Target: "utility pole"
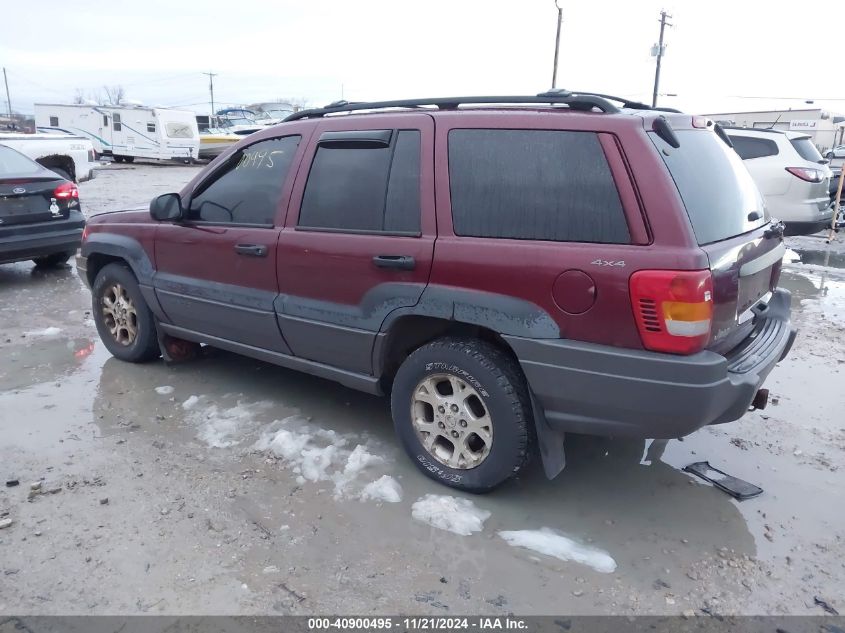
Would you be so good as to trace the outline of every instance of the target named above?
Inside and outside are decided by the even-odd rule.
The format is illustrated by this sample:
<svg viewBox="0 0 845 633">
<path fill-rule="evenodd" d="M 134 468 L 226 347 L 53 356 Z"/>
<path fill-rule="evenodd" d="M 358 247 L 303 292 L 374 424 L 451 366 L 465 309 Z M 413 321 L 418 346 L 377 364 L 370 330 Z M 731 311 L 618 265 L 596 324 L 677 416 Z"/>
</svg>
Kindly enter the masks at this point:
<svg viewBox="0 0 845 633">
<path fill-rule="evenodd" d="M 553 76 L 551 85 L 552 89 L 556 89 L 556 84 L 558 65 L 560 39 L 562 20 L 562 9 L 558 3 L 558 0 L 555 0 L 555 6 L 557 7 L 558 13 L 557 27 L 555 48 L 553 70 Z"/>
<path fill-rule="evenodd" d="M 12 117 L 12 110 L 8 84 L 7 76 L 5 67 L 3 67 L 3 72 L 5 87 L 6 94 L 7 98 L 8 114 L 10 121 Z"/>
<path fill-rule="evenodd" d="M 213 77 L 218 75 L 216 73 L 208 72 L 201 73 L 209 76 L 209 84 L 211 107 L 211 116 L 213 117 L 215 114 L 214 102 L 213 81 Z"/>
<path fill-rule="evenodd" d="M 672 16 L 667 14 L 665 10 L 661 10 L 659 41 L 657 46 L 653 50 L 656 57 L 656 67 L 653 94 L 652 103 L 652 107 L 656 107 L 657 103 L 661 64 L 662 57 L 665 51 L 664 40 L 664 32 L 666 26 L 672 26 L 672 24 L 667 22 L 667 18 L 672 18 Z"/>
</svg>

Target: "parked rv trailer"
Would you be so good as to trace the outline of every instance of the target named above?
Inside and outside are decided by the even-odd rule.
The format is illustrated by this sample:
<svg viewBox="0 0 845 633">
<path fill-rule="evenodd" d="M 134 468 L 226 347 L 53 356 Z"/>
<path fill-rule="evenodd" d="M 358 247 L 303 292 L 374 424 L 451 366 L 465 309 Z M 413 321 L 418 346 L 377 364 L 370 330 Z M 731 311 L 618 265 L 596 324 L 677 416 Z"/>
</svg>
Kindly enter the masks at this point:
<svg viewBox="0 0 845 633">
<path fill-rule="evenodd" d="M 97 155 L 112 156 L 118 162 L 132 162 L 135 158 L 190 161 L 198 156 L 199 146 L 198 130 L 195 114 L 189 111 L 126 105 L 117 106 L 50 104 L 34 104 L 36 125 L 42 131 L 59 130 L 91 139 Z"/>
</svg>

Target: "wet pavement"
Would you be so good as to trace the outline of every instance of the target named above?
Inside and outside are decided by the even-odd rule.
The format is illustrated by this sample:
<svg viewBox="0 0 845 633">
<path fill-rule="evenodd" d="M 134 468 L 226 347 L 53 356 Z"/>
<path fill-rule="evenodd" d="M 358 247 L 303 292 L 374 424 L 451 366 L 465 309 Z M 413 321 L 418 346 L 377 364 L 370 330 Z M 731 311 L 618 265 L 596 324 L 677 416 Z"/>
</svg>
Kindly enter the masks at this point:
<svg viewBox="0 0 845 633">
<path fill-rule="evenodd" d="M 845 606 L 845 380 L 845 245 L 813 237 L 788 240 L 804 261 L 785 265 L 781 283 L 792 291 L 795 320 L 802 330 L 792 353 L 768 378 L 773 403 L 735 423 L 703 429 L 681 440 L 658 442 L 568 437 L 566 470 L 554 481 L 546 481 L 537 462 L 516 480 L 485 496 L 458 495 L 419 474 L 394 440 L 387 400 L 358 393 L 329 382 L 213 349 L 191 363 L 130 365 L 111 358 L 99 340 L 90 317 L 90 296 L 72 268 L 42 273 L 27 263 L 0 266 L 0 478 L 19 478 L 19 486 L 0 488 L 0 518 L 13 520 L 0 534 L 0 613 L 73 614 L 475 613 L 672 614 L 676 613 L 819 614 L 816 595 L 842 611 Z M 146 203 L 151 195 L 180 188 L 197 168 L 137 165 L 107 171 L 81 187 L 82 202 L 92 211 Z M 617 567 L 610 573 L 507 544 L 498 531 L 549 528 L 612 557 Z M 428 493 L 466 498 L 490 514 L 480 531 L 463 537 L 412 518 L 412 505 Z M 765 489 L 759 497 L 741 503 L 680 469 L 702 460 Z M 331 477 L 311 477 L 306 463 L 292 463 L 266 447 L 281 432 L 290 441 L 309 435 Z M 362 488 L 386 474 L 401 485 L 401 501 L 391 503 L 362 499 Z M 373 457 L 361 470 L 348 469 L 353 452 Z M 40 481 L 42 489 L 30 495 L 30 484 Z"/>
</svg>

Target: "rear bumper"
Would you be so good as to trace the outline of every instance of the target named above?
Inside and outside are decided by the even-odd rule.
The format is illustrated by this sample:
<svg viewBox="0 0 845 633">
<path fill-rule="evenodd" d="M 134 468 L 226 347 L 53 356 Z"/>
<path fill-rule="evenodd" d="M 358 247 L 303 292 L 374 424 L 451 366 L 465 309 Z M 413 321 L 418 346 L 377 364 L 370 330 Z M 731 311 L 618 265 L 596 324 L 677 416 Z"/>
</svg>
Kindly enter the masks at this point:
<svg viewBox="0 0 845 633">
<path fill-rule="evenodd" d="M 533 392 L 544 412 L 548 425 L 560 431 L 599 435 L 651 438 L 672 438 L 684 436 L 705 425 L 734 421 L 746 412 L 760 387 L 777 362 L 788 354 L 796 334 L 790 322 L 790 296 L 787 290 L 777 290 L 764 311 L 759 313 L 754 331 L 741 345 L 726 356 L 706 350 L 687 357 L 562 340 L 546 340 L 505 337 L 517 355 Z"/>
<path fill-rule="evenodd" d="M 0 263 L 6 263 L 26 260 L 62 252 L 74 253 L 79 248 L 85 221 L 80 212 L 72 211 L 68 219 L 30 224 L 13 225 L 5 228 L 0 228 Z"/>
</svg>

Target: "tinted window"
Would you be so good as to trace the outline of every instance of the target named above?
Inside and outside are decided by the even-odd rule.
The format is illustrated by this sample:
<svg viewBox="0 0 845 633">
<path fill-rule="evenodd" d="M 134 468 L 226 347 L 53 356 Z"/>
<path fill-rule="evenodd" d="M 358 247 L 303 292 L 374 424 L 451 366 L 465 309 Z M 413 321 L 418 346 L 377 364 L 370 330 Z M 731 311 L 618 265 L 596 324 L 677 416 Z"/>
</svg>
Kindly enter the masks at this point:
<svg viewBox="0 0 845 633">
<path fill-rule="evenodd" d="M 190 220 L 223 223 L 258 224 L 273 224 L 279 201 L 279 197 L 300 139 L 299 135 L 266 140 L 241 149 L 232 156 L 222 170 L 222 174 L 200 189 L 191 199 L 188 216 Z"/>
<path fill-rule="evenodd" d="M 714 133 L 706 130 L 680 130 L 675 131 L 681 147 L 674 149 L 653 133 L 648 134 L 658 149 L 672 176 L 685 206 L 699 245 L 729 238 L 746 232 L 765 224 L 768 220 L 763 200 L 747 169 L 738 155 Z M 754 211 L 759 213 L 761 219 L 749 221 L 747 216 Z"/>
<path fill-rule="evenodd" d="M 52 127 L 57 127 L 59 124 L 59 120 L 57 116 L 50 116 L 49 119 L 51 128 Z"/>
<path fill-rule="evenodd" d="M 822 160 L 822 157 L 816 147 L 809 138 L 805 137 L 803 138 L 791 139 L 790 142 L 801 157 L 808 161 L 814 162 L 818 162 Z"/>
<path fill-rule="evenodd" d="M 389 147 L 363 147 L 352 144 L 337 143 L 319 146 L 311 166 L 300 212 L 299 226 L 307 228 L 321 228 L 370 232 L 418 233 L 420 225 L 420 132 L 415 130 L 403 130 L 393 134 Z"/>
<path fill-rule="evenodd" d="M 617 190 L 596 134 L 589 132 L 467 129 L 451 131 L 449 135 L 449 163 L 452 215 L 456 234 L 466 236 L 543 240 L 618 243 L 630 242 L 629 232 Z"/>
<path fill-rule="evenodd" d="M 777 155 L 779 152 L 777 144 L 774 140 L 735 135 L 728 134 L 729 137 L 736 151 L 743 160 L 747 160 L 757 158 Z"/>
</svg>

